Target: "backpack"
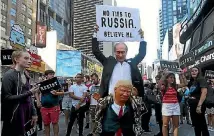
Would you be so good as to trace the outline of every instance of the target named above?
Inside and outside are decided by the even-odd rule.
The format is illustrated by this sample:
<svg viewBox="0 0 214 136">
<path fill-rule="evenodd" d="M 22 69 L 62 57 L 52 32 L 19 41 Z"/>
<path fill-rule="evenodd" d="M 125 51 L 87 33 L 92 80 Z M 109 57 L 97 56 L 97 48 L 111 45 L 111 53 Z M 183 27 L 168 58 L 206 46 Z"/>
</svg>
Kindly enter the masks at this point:
<svg viewBox="0 0 214 136">
<path fill-rule="evenodd" d="M 210 87 L 208 87 L 207 91 L 207 95 L 205 100 L 205 104 L 207 108 L 211 108 L 214 107 L 214 88 Z"/>
</svg>

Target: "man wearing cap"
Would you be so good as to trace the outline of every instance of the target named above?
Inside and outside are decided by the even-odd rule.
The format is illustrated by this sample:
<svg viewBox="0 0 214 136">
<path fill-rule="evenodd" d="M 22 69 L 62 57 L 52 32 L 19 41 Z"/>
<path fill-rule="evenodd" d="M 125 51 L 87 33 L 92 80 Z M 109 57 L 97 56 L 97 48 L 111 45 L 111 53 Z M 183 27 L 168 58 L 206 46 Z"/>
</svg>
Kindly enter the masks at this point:
<svg viewBox="0 0 214 136">
<path fill-rule="evenodd" d="M 95 120 L 95 126 L 93 130 L 93 135 L 101 134 L 103 136 L 140 136 L 142 135 L 141 120 L 142 111 L 144 110 L 142 106 L 142 98 L 137 96 L 137 91 L 129 80 L 119 80 L 116 84 L 114 88 L 114 93 L 113 95 L 111 94 L 105 97 L 100 99 L 98 102 L 96 115 Z"/>
</svg>

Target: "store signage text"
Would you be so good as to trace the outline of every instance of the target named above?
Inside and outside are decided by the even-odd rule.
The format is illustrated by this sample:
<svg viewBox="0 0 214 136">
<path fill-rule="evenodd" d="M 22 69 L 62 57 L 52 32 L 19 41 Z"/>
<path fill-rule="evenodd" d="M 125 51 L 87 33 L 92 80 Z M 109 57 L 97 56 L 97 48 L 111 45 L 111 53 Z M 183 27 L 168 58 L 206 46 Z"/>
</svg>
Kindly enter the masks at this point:
<svg viewBox="0 0 214 136">
<path fill-rule="evenodd" d="M 188 27 L 193 23 L 200 13 L 204 5 L 207 0 L 201 0 L 201 1 L 197 9 L 191 18 L 188 22 L 185 21 L 182 25 L 182 30 L 180 31 L 180 35 L 181 35 L 187 30 L 187 26 Z"/>
<path fill-rule="evenodd" d="M 191 68 L 195 66 L 199 65 L 208 61 L 214 60 L 214 52 L 210 53 L 212 54 L 204 55 L 202 57 L 201 56 L 199 60 L 196 60 L 194 65 L 189 66 L 189 68 Z"/>
<path fill-rule="evenodd" d="M 211 46 L 213 46 L 214 44 L 213 45 L 214 40 L 212 41 L 208 41 L 202 46 L 198 49 L 195 50 L 194 53 L 195 56 L 201 53 L 207 49 Z"/>
</svg>

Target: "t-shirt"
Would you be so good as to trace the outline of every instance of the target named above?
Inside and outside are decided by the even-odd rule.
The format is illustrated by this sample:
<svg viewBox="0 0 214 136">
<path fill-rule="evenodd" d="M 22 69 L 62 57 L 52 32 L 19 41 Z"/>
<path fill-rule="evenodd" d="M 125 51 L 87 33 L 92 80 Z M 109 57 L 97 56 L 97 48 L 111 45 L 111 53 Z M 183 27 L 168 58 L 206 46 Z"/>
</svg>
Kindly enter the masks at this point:
<svg viewBox="0 0 214 136">
<path fill-rule="evenodd" d="M 171 87 L 169 87 L 167 91 L 166 90 L 165 95 L 162 91 L 163 95 L 163 99 L 162 103 L 178 103 L 177 93 L 176 89 L 175 89 Z"/>
<path fill-rule="evenodd" d="M 59 97 L 50 93 L 46 93 L 48 94 L 43 94 L 41 97 L 41 101 L 42 107 L 49 108 L 54 107 L 59 105 Z"/>
<path fill-rule="evenodd" d="M 91 85 L 93 86 L 89 86 L 91 87 L 89 88 L 91 96 L 90 105 L 97 105 L 98 101 L 97 103 L 97 100 L 94 99 L 93 96 L 94 93 L 98 91 L 97 90 L 96 86 L 100 86 L 98 85 L 94 86 L 96 85 Z"/>
<path fill-rule="evenodd" d="M 207 82 L 205 78 L 199 78 L 195 84 L 194 83 L 190 84 L 192 83 L 189 83 L 190 93 L 190 97 L 194 97 L 199 100 L 201 95 L 201 88 L 208 88 L 208 86 Z"/>
<path fill-rule="evenodd" d="M 79 85 L 77 84 L 75 84 L 71 86 L 70 85 L 69 92 L 73 92 L 75 96 L 80 97 L 82 97 L 83 96 L 86 91 L 87 93 L 88 88 L 83 84 Z M 81 101 L 79 100 L 72 99 L 72 104 L 74 107 Z M 82 106 L 86 104 L 86 103 L 85 102 L 80 105 Z"/>
</svg>

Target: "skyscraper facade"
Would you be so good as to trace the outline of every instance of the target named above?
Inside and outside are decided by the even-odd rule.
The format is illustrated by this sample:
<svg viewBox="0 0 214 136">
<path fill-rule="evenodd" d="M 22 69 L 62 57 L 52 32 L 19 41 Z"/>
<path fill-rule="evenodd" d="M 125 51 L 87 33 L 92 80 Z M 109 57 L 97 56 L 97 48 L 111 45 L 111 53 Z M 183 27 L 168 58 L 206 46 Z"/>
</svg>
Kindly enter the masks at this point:
<svg viewBox="0 0 214 136">
<path fill-rule="evenodd" d="M 74 45 L 72 43 L 72 25 L 73 27 L 72 20 L 72 15 L 73 9 L 72 0 L 39 0 L 38 13 L 38 19 L 39 23 L 47 25 L 49 31 L 50 30 L 56 30 L 57 32 L 57 41 L 70 46 Z"/>
<path fill-rule="evenodd" d="M 11 28 L 14 24 L 18 24 L 21 28 L 23 31 L 25 39 L 25 45 L 29 47 L 33 42 L 35 35 L 35 27 L 36 29 L 35 21 L 36 17 L 34 13 L 36 12 L 36 2 L 32 0 L 1 0 L 1 16 L 0 14 L 1 20 L 1 33 L 0 44 L 2 48 L 10 48 L 10 44 L 9 40 Z"/>
<path fill-rule="evenodd" d="M 160 46 L 158 52 L 158 54 L 160 54 L 158 59 L 161 59 L 162 53 L 162 47 L 165 35 L 167 31 L 168 30 L 172 29 L 173 25 L 177 23 L 178 22 L 180 22 L 187 13 L 187 0 L 161 0 L 161 7 L 159 11 L 159 45 Z"/>
<path fill-rule="evenodd" d="M 91 46 L 92 46 L 91 40 L 94 29 L 94 27 L 96 24 L 96 5 L 114 5 L 116 4 L 115 0 L 73 0 L 73 37 L 73 46 L 77 49 L 81 51 L 83 53 L 89 56 L 93 57 Z M 100 42 L 100 50 L 103 51 L 103 44 L 106 44 L 102 42 Z M 111 48 L 110 45 L 105 45 Z"/>
</svg>

